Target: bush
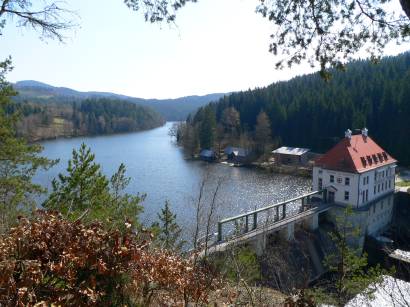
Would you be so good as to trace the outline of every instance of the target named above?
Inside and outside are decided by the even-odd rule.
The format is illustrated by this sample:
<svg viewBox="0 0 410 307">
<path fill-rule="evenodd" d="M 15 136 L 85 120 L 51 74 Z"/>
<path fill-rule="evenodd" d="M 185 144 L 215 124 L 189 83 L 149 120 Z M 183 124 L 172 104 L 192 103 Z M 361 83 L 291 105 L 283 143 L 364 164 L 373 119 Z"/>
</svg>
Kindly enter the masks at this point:
<svg viewBox="0 0 410 307">
<path fill-rule="evenodd" d="M 38 211 L 33 220 L 20 218 L 19 225 L 0 238 L 0 306 L 23 306 L 39 303 L 82 306 L 142 304 L 146 306 L 153 302 L 187 301 L 206 302 L 210 291 L 216 289 L 219 284 L 214 275 L 208 268 L 197 265 L 168 251 L 151 249 L 149 241 L 143 240 L 133 232 L 107 231 L 99 222 L 85 225 L 78 221 L 67 221 L 55 212 Z M 127 229 L 132 229 L 129 223 Z"/>
</svg>

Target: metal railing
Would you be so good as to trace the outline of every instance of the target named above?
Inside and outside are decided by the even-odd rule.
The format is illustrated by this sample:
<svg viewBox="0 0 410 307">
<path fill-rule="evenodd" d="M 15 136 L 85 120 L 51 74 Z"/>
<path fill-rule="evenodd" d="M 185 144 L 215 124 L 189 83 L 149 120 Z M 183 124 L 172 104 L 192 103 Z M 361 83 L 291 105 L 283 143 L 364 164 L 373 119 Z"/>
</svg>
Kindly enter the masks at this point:
<svg viewBox="0 0 410 307">
<path fill-rule="evenodd" d="M 236 224 L 242 223 L 244 220 L 244 232 L 246 233 L 252 230 L 255 230 L 258 226 L 258 214 L 260 214 L 268 211 L 274 209 L 275 213 L 273 223 L 278 222 L 284 220 L 287 216 L 287 205 L 296 201 L 301 200 L 302 204 L 301 209 L 301 213 L 312 206 L 311 197 L 315 195 L 320 195 L 324 201 L 326 197 L 325 189 L 324 190 L 316 191 L 294 198 L 275 204 L 265 207 L 261 208 L 245 213 L 232 217 L 224 219 L 219 221 L 217 225 L 217 242 L 221 242 L 223 239 L 223 225 L 229 223 L 233 222 Z M 252 223 L 250 225 L 250 219 Z"/>
</svg>

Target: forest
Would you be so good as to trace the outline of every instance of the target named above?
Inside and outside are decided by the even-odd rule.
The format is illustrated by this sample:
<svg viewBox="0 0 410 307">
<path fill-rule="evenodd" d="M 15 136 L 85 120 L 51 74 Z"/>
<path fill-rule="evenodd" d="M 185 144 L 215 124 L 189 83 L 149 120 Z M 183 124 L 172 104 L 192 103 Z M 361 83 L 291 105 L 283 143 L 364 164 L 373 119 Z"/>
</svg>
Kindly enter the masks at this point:
<svg viewBox="0 0 410 307">
<path fill-rule="evenodd" d="M 24 101 L 13 104 L 8 107 L 8 112 L 13 113 L 17 111 L 23 116 L 17 125 L 17 133 L 31 141 L 61 137 L 108 134 L 137 131 L 151 129 L 163 125 L 165 121 L 159 114 L 150 108 L 136 105 L 132 103 L 117 99 L 98 98 L 79 101 L 71 101 L 55 103 L 49 102 L 40 102 Z"/>
<path fill-rule="evenodd" d="M 366 253 L 362 253 L 349 244 L 349 239 L 359 233 L 348 221 L 353 209 L 348 206 L 327 232 L 331 245 L 322 264 L 328 273 L 318 282 L 309 284 L 311 260 L 301 247 L 296 253 L 294 248 L 302 246 L 308 233 L 292 241 L 279 237 L 260 257 L 249 247 L 232 245 L 228 252 L 214 256 L 207 253 L 219 182 L 208 204 L 203 196 L 207 177 L 203 178 L 198 197 L 194 202 L 195 227 L 191 242 L 182 242 L 181 231 L 170 203 L 166 201 L 154 225 L 144 225 L 141 219 L 145 194 L 127 194 L 127 188 L 131 181 L 123 164 L 109 177 L 104 174 L 93 153 L 85 144 L 73 149 L 65 171 L 53 179 L 50 193 L 33 179 L 38 171 L 47 171 L 58 162 L 42 156 L 42 145 L 28 142 L 33 131 L 43 131 L 42 138 L 53 132 L 70 135 L 106 133 L 144 128 L 144 124 L 135 120 L 145 116 L 144 110 L 109 99 L 97 99 L 63 104 L 28 101 L 15 105 L 12 100 L 16 92 L 5 76 L 12 70 L 11 57 L 0 61 L 0 306 L 291 306 L 348 306 L 358 295 L 365 299 L 361 305 L 369 305 L 379 289 L 389 294 L 391 304 L 409 306 L 410 288 L 400 290 L 404 281 L 391 277 L 400 274 L 410 276 L 409 265 L 382 268 L 378 265 L 371 265 Z M 352 128 L 367 126 L 377 141 L 404 163 L 409 152 L 407 143 L 408 125 L 409 54 L 396 58 L 384 59 L 378 67 L 362 61 L 347 65 L 346 76 L 337 71 L 329 71 L 333 78 L 327 83 L 317 75 L 311 75 L 232 95 L 201 109 L 176 131 L 176 136 L 191 149 L 215 147 L 229 141 L 254 147 L 261 153 L 281 143 L 309 147 L 319 150 L 336 141 L 348 126 Z M 306 48 L 319 41 L 319 47 L 313 52 L 321 66 L 321 73 L 328 78 L 326 67 L 340 67 L 340 60 L 332 55 L 343 52 L 348 59 L 370 41 L 382 49 L 389 41 L 410 35 L 407 19 L 389 22 L 382 7 L 386 2 L 361 1 L 321 1 L 262 1 L 258 12 L 283 28 L 269 49 L 275 54 L 278 48 L 290 54 L 289 47 L 301 47 L 302 51 L 293 55 L 288 63 L 298 64 L 306 58 Z M 17 21 L 16 25 L 38 30 L 42 38 L 64 41 L 64 31 L 76 25 L 65 14 L 76 14 L 58 2 L 42 3 L 26 0 L 0 0 L 0 36 L 6 29 L 6 22 Z M 124 4 L 133 11 L 142 10 L 146 22 L 174 22 L 176 12 L 191 0 L 124 0 Z M 347 24 L 343 31 L 333 36 L 333 25 Z M 410 18 L 409 0 L 402 0 L 402 6 L 406 15 Z M 104 42 L 110 42 L 108 33 L 104 32 Z M 363 23 L 362 15 L 371 19 Z"/>
<path fill-rule="evenodd" d="M 75 101 L 79 102 L 86 99 L 95 99 L 104 98 L 114 100 L 123 100 L 140 106 L 152 108 L 168 121 L 179 121 L 184 120 L 190 114 L 196 112 L 198 108 L 218 99 L 225 95 L 222 93 L 215 93 L 202 96 L 189 96 L 170 99 L 146 99 L 128 96 L 107 92 L 83 92 L 68 88 L 62 87 L 57 87 L 37 81 L 29 80 L 16 82 L 13 86 L 18 91 L 18 95 L 12 98 L 15 102 L 21 102 L 28 101 L 38 103 L 49 103 L 62 104 Z"/>
<path fill-rule="evenodd" d="M 344 135 L 344 131 L 349 128 L 353 130 L 367 127 L 372 138 L 384 148 L 403 165 L 410 165 L 410 144 L 409 140 L 410 125 L 410 54 L 409 52 L 396 56 L 383 58 L 376 65 L 369 60 L 359 60 L 346 65 L 345 71 L 331 70 L 331 80 L 325 80 L 318 73 L 297 77 L 287 81 L 277 82 L 267 87 L 234 93 L 221 98 L 217 103 L 212 103 L 202 108 L 192 117 L 187 120 L 192 135 L 196 136 L 196 148 L 218 147 L 218 138 L 225 138 L 217 133 L 226 134 L 232 124 L 237 131 L 237 135 L 232 142 L 239 143 L 240 137 L 249 139 L 251 143 L 257 143 L 258 114 L 264 113 L 268 116 L 271 137 L 273 141 L 272 147 L 283 145 L 310 148 L 315 151 L 322 152 L 326 151 Z M 208 130 L 201 134 L 200 130 Z"/>
</svg>

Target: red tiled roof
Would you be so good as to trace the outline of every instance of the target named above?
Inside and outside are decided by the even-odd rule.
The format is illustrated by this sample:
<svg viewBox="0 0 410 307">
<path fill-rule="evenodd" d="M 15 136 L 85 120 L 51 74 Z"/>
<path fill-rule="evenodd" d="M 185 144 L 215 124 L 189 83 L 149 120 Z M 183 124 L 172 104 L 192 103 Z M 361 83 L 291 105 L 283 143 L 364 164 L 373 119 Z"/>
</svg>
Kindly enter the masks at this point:
<svg viewBox="0 0 410 307">
<path fill-rule="evenodd" d="M 343 139 L 326 153 L 315 161 L 316 166 L 319 166 L 324 168 L 348 172 L 360 173 L 389 164 L 398 162 L 386 152 L 369 137 L 365 137 L 361 135 L 352 135 L 350 141 L 347 137 Z"/>
</svg>

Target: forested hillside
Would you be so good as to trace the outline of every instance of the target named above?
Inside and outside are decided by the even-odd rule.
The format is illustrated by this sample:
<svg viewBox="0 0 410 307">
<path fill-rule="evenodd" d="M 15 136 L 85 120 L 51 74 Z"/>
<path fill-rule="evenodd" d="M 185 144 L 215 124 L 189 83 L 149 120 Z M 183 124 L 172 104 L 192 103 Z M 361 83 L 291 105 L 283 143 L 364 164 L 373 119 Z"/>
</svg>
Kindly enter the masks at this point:
<svg viewBox="0 0 410 307">
<path fill-rule="evenodd" d="M 101 99 L 89 99 L 77 102 L 51 103 L 25 102 L 17 103 L 10 106 L 9 112 L 20 111 L 22 116 L 17 126 L 17 133 L 31 141 L 61 137 L 66 137 L 88 135 L 95 135 L 137 131 L 155 128 L 164 124 L 164 119 L 156 112 L 152 109 L 121 100 L 114 100 L 103 98 Z"/>
<path fill-rule="evenodd" d="M 68 102 L 79 101 L 86 99 L 105 98 L 117 100 L 124 100 L 138 105 L 152 108 L 164 117 L 167 121 L 177 121 L 184 120 L 190 114 L 196 112 L 198 108 L 221 98 L 224 94 L 220 93 L 210 94 L 202 96 L 190 96 L 173 99 L 144 99 L 106 92 L 83 92 L 74 90 L 69 88 L 52 86 L 38 81 L 27 80 L 25 81 L 20 81 L 14 84 L 15 89 L 19 92 L 19 96 L 14 97 L 14 100 L 19 102 L 24 101 L 28 101 L 40 103 L 54 103 L 56 104 Z"/>
<path fill-rule="evenodd" d="M 347 128 L 356 129 L 367 127 L 371 136 L 403 164 L 410 165 L 410 52 L 394 57 L 386 57 L 377 65 L 365 60 L 353 62 L 346 67 L 346 72 L 332 71 L 332 77 L 330 81 L 323 80 L 318 74 L 314 74 L 298 77 L 286 82 L 277 82 L 265 88 L 260 88 L 243 92 L 234 93 L 221 99 L 216 103 L 201 109 L 192 119 L 192 125 L 205 127 L 204 121 L 214 121 L 210 117 L 215 116 L 217 126 L 222 125 L 226 122 L 226 110 L 237 111 L 239 115 L 239 129 L 241 134 L 255 135 L 255 129 L 258 115 L 263 111 L 267 114 L 270 121 L 271 135 L 285 145 L 311 148 L 317 151 L 325 151 L 339 139 Z M 213 127 L 212 133 L 217 134 L 217 127 Z M 206 111 L 211 108 L 211 112 Z"/>
</svg>

